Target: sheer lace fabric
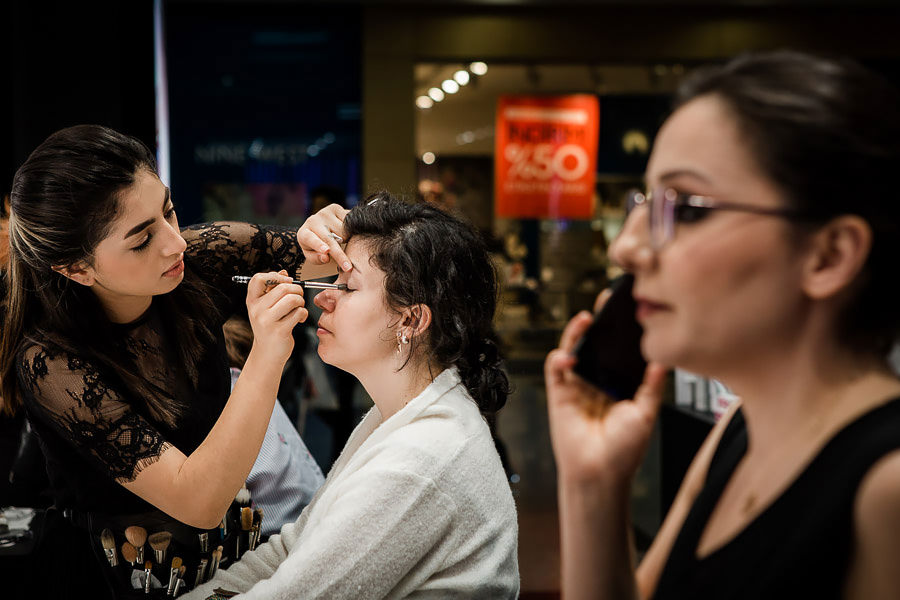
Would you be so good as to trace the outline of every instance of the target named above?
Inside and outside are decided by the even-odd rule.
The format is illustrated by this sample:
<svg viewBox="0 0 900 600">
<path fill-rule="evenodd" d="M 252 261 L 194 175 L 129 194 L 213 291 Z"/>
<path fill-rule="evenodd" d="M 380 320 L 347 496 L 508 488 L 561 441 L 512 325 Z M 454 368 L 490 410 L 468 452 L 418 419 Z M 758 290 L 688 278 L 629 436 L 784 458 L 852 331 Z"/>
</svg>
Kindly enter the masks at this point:
<svg viewBox="0 0 900 600">
<path fill-rule="evenodd" d="M 230 383 L 221 327 L 225 319 L 242 309 L 247 287 L 231 283 L 232 275 L 284 269 L 294 276 L 303 260 L 292 228 L 247 225 L 240 223 L 216 223 L 189 227 L 181 232 L 188 243 L 185 253 L 186 277 L 201 277 L 221 293 L 222 322 L 216 324 L 217 341 L 204 348 L 196 382 L 188 379 L 167 334 L 166 319 L 156 301 L 138 321 L 122 326 L 112 354 L 129 357 L 150 390 L 166 401 L 178 401 L 189 408 L 178 423 L 148 411 L 145 399 L 137 397 L 98 365 L 59 349 L 51 340 L 23 348 L 19 355 L 18 374 L 26 410 L 42 441 L 59 506 L 86 504 L 86 510 L 144 502 L 134 499 L 122 500 L 122 488 L 114 483 L 133 481 L 142 469 L 155 462 L 172 445 L 188 455 L 201 443 L 217 419 L 229 395 Z"/>
</svg>

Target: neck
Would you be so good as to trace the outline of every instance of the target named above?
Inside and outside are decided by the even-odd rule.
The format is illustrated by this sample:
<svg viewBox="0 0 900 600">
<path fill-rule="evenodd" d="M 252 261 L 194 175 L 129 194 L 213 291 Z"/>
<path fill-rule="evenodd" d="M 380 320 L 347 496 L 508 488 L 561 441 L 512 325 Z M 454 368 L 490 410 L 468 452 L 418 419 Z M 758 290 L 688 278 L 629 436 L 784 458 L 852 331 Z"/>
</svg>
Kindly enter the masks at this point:
<svg viewBox="0 0 900 600">
<path fill-rule="evenodd" d="M 96 285 L 93 289 L 98 298 L 103 309 L 110 321 L 114 323 L 125 324 L 133 322 L 143 315 L 149 308 L 152 303 L 152 296 L 147 296 L 121 297 L 111 298 L 104 292 L 106 290 Z"/>
<path fill-rule="evenodd" d="M 742 400 L 742 408 L 747 424 L 749 443 L 748 452 L 765 454 L 767 448 L 777 449 L 783 440 L 800 436 L 826 440 L 844 425 L 893 397 L 900 396 L 900 381 L 891 371 L 886 361 L 871 356 L 866 358 L 840 347 L 831 339 L 823 339 L 819 344 L 795 343 L 772 348 L 769 352 L 747 353 L 739 368 L 712 375 L 730 387 Z"/>
<path fill-rule="evenodd" d="M 362 369 L 355 374 L 379 410 L 382 416 L 382 420 L 386 420 L 398 412 L 410 401 L 422 393 L 439 373 L 427 365 L 410 361 L 405 367 L 398 371 L 398 367 L 403 364 L 397 359 L 392 359 L 390 365 L 379 363 L 369 368 Z"/>
</svg>

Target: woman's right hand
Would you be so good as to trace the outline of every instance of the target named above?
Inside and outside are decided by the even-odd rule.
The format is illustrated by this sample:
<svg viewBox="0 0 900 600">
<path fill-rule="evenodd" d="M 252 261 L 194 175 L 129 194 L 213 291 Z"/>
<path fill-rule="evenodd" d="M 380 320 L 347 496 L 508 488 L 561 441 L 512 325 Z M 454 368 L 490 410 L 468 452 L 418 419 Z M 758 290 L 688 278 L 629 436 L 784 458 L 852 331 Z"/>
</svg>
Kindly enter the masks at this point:
<svg viewBox="0 0 900 600">
<path fill-rule="evenodd" d="M 651 363 L 646 370 L 643 382 L 632 400 L 615 401 L 574 373 L 572 369 L 576 361 L 573 352 L 577 342 L 585 333 L 592 321 L 592 315 L 584 310 L 573 318 L 563 331 L 559 347 L 550 353 L 545 362 L 545 371 L 551 439 L 560 480 L 567 483 L 584 484 L 598 483 L 616 488 L 629 485 L 640 464 L 648 444 L 660 403 L 666 370 L 663 366 Z"/>
<path fill-rule="evenodd" d="M 249 282 L 246 300 L 249 318 L 254 337 L 251 353 L 263 354 L 266 359 L 281 364 L 285 363 L 292 352 L 294 344 L 293 331 L 295 326 L 306 319 L 308 315 L 301 286 L 291 283 L 292 279 L 285 270 L 280 272 L 256 273 Z M 274 285 L 267 285 L 267 281 L 279 282 Z"/>
</svg>

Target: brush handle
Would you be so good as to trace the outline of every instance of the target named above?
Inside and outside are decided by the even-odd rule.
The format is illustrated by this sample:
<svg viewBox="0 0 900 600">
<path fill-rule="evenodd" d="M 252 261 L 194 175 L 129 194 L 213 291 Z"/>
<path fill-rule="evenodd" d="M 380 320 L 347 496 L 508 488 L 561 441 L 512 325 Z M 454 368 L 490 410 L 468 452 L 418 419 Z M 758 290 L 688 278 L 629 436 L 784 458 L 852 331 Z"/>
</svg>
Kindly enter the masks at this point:
<svg viewBox="0 0 900 600">
<path fill-rule="evenodd" d="M 170 568 L 170 576 L 167 587 L 167 596 L 172 596 L 173 594 L 175 583 L 177 576 L 179 570 L 175 568 Z"/>
<path fill-rule="evenodd" d="M 208 562 L 206 558 L 202 558 L 198 566 L 195 580 L 193 588 L 197 588 L 204 580 L 204 576 L 206 568 Z"/>
<path fill-rule="evenodd" d="M 104 551 L 111 567 L 117 566 L 117 558 L 115 549 L 108 548 L 104 548 Z"/>
</svg>

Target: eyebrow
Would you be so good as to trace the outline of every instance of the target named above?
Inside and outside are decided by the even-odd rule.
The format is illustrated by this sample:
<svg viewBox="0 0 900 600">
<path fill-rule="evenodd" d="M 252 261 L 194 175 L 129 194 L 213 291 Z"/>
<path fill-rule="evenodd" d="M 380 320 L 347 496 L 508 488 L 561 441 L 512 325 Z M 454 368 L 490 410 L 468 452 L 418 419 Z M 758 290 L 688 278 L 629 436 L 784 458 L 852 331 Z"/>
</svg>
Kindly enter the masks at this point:
<svg viewBox="0 0 900 600">
<path fill-rule="evenodd" d="M 662 174 L 659 179 L 662 181 L 669 180 L 684 176 L 695 178 L 705 183 L 711 183 L 709 178 L 697 171 L 686 169 L 677 169 Z"/>
<path fill-rule="evenodd" d="M 155 220 L 155 218 L 151 218 L 140 223 L 126 232 L 123 239 L 127 239 L 140 232 L 152 224 Z M 162 206 L 164 211 L 170 199 L 170 189 L 166 187 Z"/>
</svg>

